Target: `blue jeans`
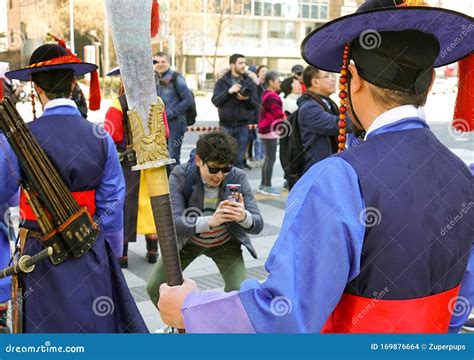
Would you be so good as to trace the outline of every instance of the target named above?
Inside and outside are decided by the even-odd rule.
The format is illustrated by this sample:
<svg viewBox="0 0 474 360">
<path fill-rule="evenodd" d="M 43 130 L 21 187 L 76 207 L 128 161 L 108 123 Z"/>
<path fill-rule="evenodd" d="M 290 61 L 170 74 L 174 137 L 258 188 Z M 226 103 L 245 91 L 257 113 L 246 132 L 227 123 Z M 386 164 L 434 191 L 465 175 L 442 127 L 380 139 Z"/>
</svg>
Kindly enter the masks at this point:
<svg viewBox="0 0 474 360">
<path fill-rule="evenodd" d="M 259 161 L 264 159 L 264 148 L 262 143 L 262 139 L 257 134 L 256 138 L 254 141 L 254 160 L 258 160 Z"/>
<path fill-rule="evenodd" d="M 234 165 L 239 168 L 244 169 L 244 158 L 247 144 L 248 140 L 248 134 L 249 130 L 247 124 L 242 126 L 230 127 L 223 127 L 224 131 L 230 135 L 234 137 L 237 142 L 238 148 L 238 153 L 237 158 Z"/>
<path fill-rule="evenodd" d="M 168 146 L 169 154 L 170 158 L 175 159 L 176 163 L 170 166 L 170 171 L 178 164 L 180 164 L 180 159 L 181 149 L 184 137 L 187 128 L 186 119 L 176 119 L 169 122 L 169 133 Z"/>
</svg>

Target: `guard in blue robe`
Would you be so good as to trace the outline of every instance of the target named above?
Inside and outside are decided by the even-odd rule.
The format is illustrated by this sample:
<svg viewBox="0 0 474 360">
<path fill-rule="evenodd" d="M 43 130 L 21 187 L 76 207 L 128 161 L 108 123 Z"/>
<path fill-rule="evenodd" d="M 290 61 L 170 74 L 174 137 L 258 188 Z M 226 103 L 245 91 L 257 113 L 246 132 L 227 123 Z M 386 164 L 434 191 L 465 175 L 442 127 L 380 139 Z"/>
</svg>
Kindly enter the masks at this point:
<svg viewBox="0 0 474 360">
<path fill-rule="evenodd" d="M 122 172 L 113 141 L 108 134 L 82 117 L 74 102 L 68 98 L 68 93 L 73 84 L 71 74 L 77 76 L 96 70 L 96 65 L 83 62 L 58 45 L 48 44 L 41 46 L 32 53 L 29 68 L 13 71 L 7 74 L 11 79 L 32 80 L 44 110 L 41 117 L 28 124 L 31 132 L 56 168 L 69 189 L 78 200 L 79 205 L 88 207 L 100 229 L 100 233 L 90 250 L 80 258 L 71 258 L 56 266 L 48 259 L 37 263 L 34 271 L 28 274 L 20 274 L 20 280 L 23 290 L 23 331 L 27 333 L 73 333 L 80 332 L 105 333 L 148 332 L 145 324 L 132 297 L 116 259 L 122 253 L 123 237 L 123 204 L 125 189 Z M 0 194 L 0 205 L 5 204 L 18 190 L 22 176 L 21 166 L 3 134 L 0 134 L 0 183 L 2 187 Z M 20 206 L 22 217 L 22 227 L 29 231 L 23 254 L 32 255 L 44 249 L 40 239 L 39 227 L 28 203 L 22 195 Z M 47 98 L 51 94 L 56 95 L 51 99 Z"/>
<path fill-rule="evenodd" d="M 303 57 L 312 65 L 327 71 L 337 72 L 342 59 L 346 60 L 341 75 L 348 81 L 341 96 L 356 127 L 366 131 L 365 140 L 314 165 L 289 193 L 288 207 L 279 236 L 265 265 L 269 275 L 262 284 L 252 279 L 244 282 L 239 291 L 229 293 L 196 291 L 196 285 L 189 278 L 179 287 L 161 286 L 159 306 L 163 320 L 170 325 L 185 328 L 187 332 L 264 332 L 409 333 L 442 333 L 458 330 L 468 316 L 474 299 L 474 261 L 472 225 L 474 221 L 474 182 L 469 168 L 434 136 L 426 122 L 422 106 L 435 76 L 433 68 L 456 61 L 470 53 L 474 47 L 474 36 L 467 36 L 464 43 L 449 53 L 441 52 L 462 29 L 473 25 L 472 17 L 443 9 L 412 7 L 399 1 L 372 0 L 364 2 L 356 14 L 337 19 L 312 32 L 302 44 Z M 363 41 L 362 35 L 369 30 L 378 40 L 376 45 Z M 372 96 L 378 89 L 386 98 Z"/>
</svg>

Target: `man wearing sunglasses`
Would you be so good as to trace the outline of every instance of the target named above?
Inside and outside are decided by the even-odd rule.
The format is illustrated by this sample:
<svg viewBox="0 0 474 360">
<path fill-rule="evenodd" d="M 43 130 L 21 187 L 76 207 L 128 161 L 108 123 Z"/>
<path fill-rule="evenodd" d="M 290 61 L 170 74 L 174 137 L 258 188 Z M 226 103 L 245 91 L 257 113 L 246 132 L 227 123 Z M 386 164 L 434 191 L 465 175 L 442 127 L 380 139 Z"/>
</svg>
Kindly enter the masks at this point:
<svg viewBox="0 0 474 360">
<path fill-rule="evenodd" d="M 214 261 L 223 277 L 225 284 L 224 291 L 238 290 L 246 275 L 241 246 L 245 246 L 255 259 L 257 254 L 251 243 L 249 234 L 259 234 L 263 228 L 263 220 L 244 171 L 233 166 L 237 156 L 237 142 L 232 136 L 219 132 L 213 132 L 200 137 L 197 143 L 197 150 L 193 151 L 187 164 L 182 164 L 175 167 L 170 176 L 170 189 L 173 211 L 180 248 L 180 257 L 183 270 L 200 255 L 208 256 Z M 166 281 L 163 263 L 161 258 L 154 268 L 147 287 L 148 293 L 153 303 L 157 306 L 159 295 L 159 286 Z M 228 200 L 227 184 L 240 184 L 240 191 L 237 195 L 237 201 Z"/>
</svg>

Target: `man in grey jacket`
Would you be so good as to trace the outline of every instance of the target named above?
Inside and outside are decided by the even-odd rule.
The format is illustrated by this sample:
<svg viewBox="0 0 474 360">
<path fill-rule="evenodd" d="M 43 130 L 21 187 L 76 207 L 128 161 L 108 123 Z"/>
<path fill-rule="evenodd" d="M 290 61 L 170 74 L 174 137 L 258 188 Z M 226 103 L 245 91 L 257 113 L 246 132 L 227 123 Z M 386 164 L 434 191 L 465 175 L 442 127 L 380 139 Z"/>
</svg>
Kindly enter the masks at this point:
<svg viewBox="0 0 474 360">
<path fill-rule="evenodd" d="M 226 292 L 238 290 L 246 275 L 241 246 L 245 246 L 255 259 L 257 256 L 248 234 L 259 234 L 263 228 L 263 220 L 253 195 L 244 171 L 233 166 L 237 155 L 237 143 L 232 136 L 219 132 L 213 132 L 200 137 L 197 143 L 196 153 L 187 164 L 182 164 L 175 167 L 170 176 L 170 190 L 173 211 L 180 248 L 180 257 L 183 270 L 199 256 L 206 255 L 214 261 L 224 279 Z M 159 298 L 159 286 L 166 281 L 162 258 L 155 265 L 146 289 L 152 301 L 156 306 Z M 240 184 L 240 192 L 229 198 L 226 184 Z"/>
</svg>

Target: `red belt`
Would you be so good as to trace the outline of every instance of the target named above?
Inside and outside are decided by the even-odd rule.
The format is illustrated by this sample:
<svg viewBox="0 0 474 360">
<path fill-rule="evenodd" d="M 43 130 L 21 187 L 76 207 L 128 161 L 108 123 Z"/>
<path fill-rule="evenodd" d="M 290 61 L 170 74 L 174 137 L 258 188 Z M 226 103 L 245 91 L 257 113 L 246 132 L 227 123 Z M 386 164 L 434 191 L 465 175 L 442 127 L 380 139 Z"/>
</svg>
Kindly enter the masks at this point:
<svg viewBox="0 0 474 360">
<path fill-rule="evenodd" d="M 328 319 L 322 330 L 323 333 L 447 333 L 452 315 L 450 311 L 454 307 L 460 286 L 438 294 L 420 298 L 404 300 L 383 300 L 382 295 L 377 298 L 365 298 L 348 294 L 344 294 L 333 312 Z"/>
<path fill-rule="evenodd" d="M 88 190 L 86 191 L 76 192 L 72 192 L 72 194 L 75 199 L 80 207 L 86 207 L 92 217 L 95 213 L 96 208 L 95 203 L 95 190 Z M 20 198 L 20 215 L 22 220 L 35 221 L 37 220 L 32 208 L 25 195 L 23 191 L 21 191 Z"/>
</svg>

